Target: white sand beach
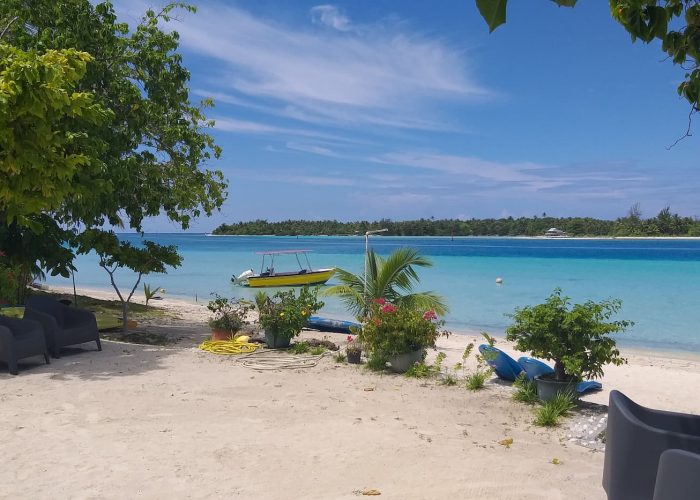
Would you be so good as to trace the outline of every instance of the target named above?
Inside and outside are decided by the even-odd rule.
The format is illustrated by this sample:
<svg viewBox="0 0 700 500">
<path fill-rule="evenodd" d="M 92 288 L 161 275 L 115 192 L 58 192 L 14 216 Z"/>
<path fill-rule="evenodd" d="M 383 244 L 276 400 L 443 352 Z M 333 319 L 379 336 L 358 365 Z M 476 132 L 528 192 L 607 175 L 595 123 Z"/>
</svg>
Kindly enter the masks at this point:
<svg viewBox="0 0 700 500">
<path fill-rule="evenodd" d="M 315 367 L 304 369 L 259 371 L 243 366 L 239 356 L 217 356 L 196 349 L 197 342 L 209 335 L 206 306 L 167 298 L 156 305 L 175 311 L 179 317 L 141 327 L 181 338 L 174 347 L 154 347 L 104 341 L 102 353 L 89 344 L 43 366 L 38 359 L 21 365 L 18 377 L 0 373 L 0 420 L 4 466 L 0 468 L 0 498 L 295 498 L 316 499 L 355 498 L 374 488 L 385 498 L 605 499 L 601 485 L 603 454 L 568 440 L 568 422 L 553 430 L 532 426 L 532 408 L 510 400 L 511 387 L 494 379 L 480 392 L 387 374 L 378 375 L 356 366 L 336 363 L 328 354 Z M 611 389 L 619 389 L 643 405 L 700 414 L 700 397 L 692 388 L 700 384 L 700 358 L 629 351 L 629 365 L 607 367 L 603 391 L 582 398 L 600 413 Z M 457 362 L 466 343 L 480 340 L 470 335 L 454 335 L 439 342 L 439 349 L 448 355 L 447 365 Z M 83 294 L 114 299 L 108 291 L 80 290 Z M 324 334 L 337 343 L 344 343 L 344 335 Z M 498 346 L 516 355 L 507 343 L 499 340 Z M 304 336 L 324 337 L 320 332 L 303 332 Z M 512 437 L 510 448 L 498 443 Z"/>
</svg>

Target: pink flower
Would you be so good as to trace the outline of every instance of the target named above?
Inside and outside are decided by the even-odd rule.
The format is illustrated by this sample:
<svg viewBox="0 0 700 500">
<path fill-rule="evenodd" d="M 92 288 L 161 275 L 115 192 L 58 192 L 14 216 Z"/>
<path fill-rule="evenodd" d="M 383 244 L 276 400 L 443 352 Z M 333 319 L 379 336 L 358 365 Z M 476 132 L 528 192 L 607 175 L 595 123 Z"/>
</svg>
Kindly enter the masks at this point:
<svg viewBox="0 0 700 500">
<path fill-rule="evenodd" d="M 381 321 L 380 319 L 376 318 L 373 321 L 373 322 L 376 326 L 380 326 L 382 322 Z"/>
<path fill-rule="evenodd" d="M 438 318 L 436 314 L 433 310 L 429 310 L 424 313 L 423 318 L 425 320 L 429 320 L 427 321 L 433 320 L 437 320 Z"/>
<path fill-rule="evenodd" d="M 384 305 L 386 304 L 386 300 L 383 298 L 379 298 L 375 299 L 372 299 L 372 302 L 382 305 Z"/>
<path fill-rule="evenodd" d="M 390 304 L 385 304 L 381 309 L 382 312 L 385 313 L 392 313 L 396 311 L 397 309 L 394 305 Z"/>
<path fill-rule="evenodd" d="M 350 335 L 348 335 L 347 338 L 347 342 L 349 343 L 353 341 L 354 340 L 352 336 Z"/>
</svg>

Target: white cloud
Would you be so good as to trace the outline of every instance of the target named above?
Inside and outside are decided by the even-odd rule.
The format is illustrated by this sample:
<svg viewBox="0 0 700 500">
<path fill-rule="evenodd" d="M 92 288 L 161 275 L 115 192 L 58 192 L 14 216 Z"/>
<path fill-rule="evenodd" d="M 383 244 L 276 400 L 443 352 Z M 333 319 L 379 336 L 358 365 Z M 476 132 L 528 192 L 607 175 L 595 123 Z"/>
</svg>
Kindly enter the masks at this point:
<svg viewBox="0 0 700 500">
<path fill-rule="evenodd" d="M 319 5 L 310 9 L 312 20 L 316 23 L 328 26 L 340 31 L 347 31 L 351 29 L 349 18 L 342 14 L 336 6 L 330 5 Z"/>
<path fill-rule="evenodd" d="M 418 128 L 446 128 L 445 121 L 434 113 L 438 103 L 482 99 L 492 94 L 478 83 L 467 65 L 468 55 L 440 40 L 409 31 L 405 24 L 389 23 L 362 26 L 361 30 L 348 31 L 351 22 L 334 7 L 325 5 L 311 9 L 315 19 L 336 29 L 320 29 L 312 24 L 302 27 L 292 27 L 255 16 L 239 8 L 221 5 L 200 7 L 197 15 L 187 17 L 186 22 L 172 25 L 180 34 L 183 47 L 216 60 L 209 68 L 218 76 L 218 93 L 235 93 L 235 104 L 242 105 L 241 101 L 266 102 L 269 112 L 306 122 L 339 125 L 373 124 L 379 126 Z"/>
</svg>

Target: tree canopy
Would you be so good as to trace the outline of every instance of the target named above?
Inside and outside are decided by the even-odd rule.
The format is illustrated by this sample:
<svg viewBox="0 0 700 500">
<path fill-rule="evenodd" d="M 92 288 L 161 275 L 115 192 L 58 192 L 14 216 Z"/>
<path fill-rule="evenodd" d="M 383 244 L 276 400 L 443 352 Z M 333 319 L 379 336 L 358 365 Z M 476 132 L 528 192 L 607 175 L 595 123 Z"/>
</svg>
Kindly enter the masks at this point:
<svg viewBox="0 0 700 500">
<path fill-rule="evenodd" d="M 179 33 L 161 28 L 161 24 L 170 21 L 173 9 L 196 10 L 184 3 L 171 3 L 159 11 L 148 10 L 136 27 L 119 21 L 111 2 L 35 0 L 2 0 L 0 8 L 0 35 L 14 61 L 36 61 L 37 71 L 3 72 L 4 89 L 22 87 L 24 80 L 36 86 L 53 81 L 63 84 L 41 87 L 47 95 L 32 95 L 53 113 L 47 117 L 36 116 L 30 100 L 28 118 L 43 120 L 42 128 L 31 131 L 17 120 L 6 122 L 12 139 L 20 150 L 15 156 L 28 158 L 27 163 L 37 168 L 18 168 L 13 181 L 24 189 L 14 193 L 13 206 L 0 197 L 0 246 L 11 260 L 26 257 L 25 268 L 37 261 L 23 244 L 46 234 L 59 235 L 52 250 L 42 246 L 44 252 L 62 256 L 61 262 L 38 258 L 51 272 L 67 275 L 74 252 L 64 252 L 65 248 L 78 248 L 85 253 L 98 241 L 93 234 L 108 225 L 142 231 L 145 218 L 162 214 L 179 227 L 188 229 L 191 219 L 218 209 L 225 199 L 227 185 L 220 171 L 207 169 L 208 163 L 220 156 L 220 149 L 206 130 L 214 124 L 204 116 L 204 109 L 212 104 L 210 100 L 191 104 L 188 85 L 190 76 L 178 51 Z M 56 156 L 65 153 L 61 162 L 47 163 L 33 150 L 45 143 L 30 144 L 33 134 L 49 132 L 58 130 Z M 104 261 L 121 262 L 138 272 L 131 250 L 122 244 L 103 247 Z M 145 243 L 142 249 L 162 263 L 170 264 L 170 254 L 154 244 Z M 49 196 L 41 204 L 32 198 L 45 191 Z M 20 216 L 25 216 L 28 224 L 21 224 Z M 0 128 L 5 123 L 0 115 Z"/>
<path fill-rule="evenodd" d="M 89 54 L 72 49 L 50 50 L 40 53 L 33 50 L 26 52 L 0 41 L 0 173 L 4 181 L 0 184 L 0 213 L 6 223 L 18 222 L 23 225 L 31 223 L 27 215 L 58 209 L 68 194 L 84 195 L 89 186 L 73 186 L 73 179 L 79 170 L 99 169 L 99 165 L 83 147 L 86 138 L 85 129 L 105 122 L 111 114 L 95 102 L 91 91 L 73 91 L 85 73 L 87 63 L 92 59 Z"/>
<path fill-rule="evenodd" d="M 700 70 L 698 63 L 700 56 L 700 0 L 609 0 L 611 16 L 628 31 L 633 41 L 638 39 L 648 43 L 656 39 L 661 41 L 661 49 L 674 63 L 686 70 L 685 78 L 677 87 L 678 94 L 687 100 L 691 106 L 691 115 L 699 110 L 698 100 L 700 96 Z M 492 31 L 506 22 L 506 12 L 508 0 L 476 0 L 476 5 Z M 578 0 L 550 0 L 560 6 L 574 7 Z"/>
</svg>

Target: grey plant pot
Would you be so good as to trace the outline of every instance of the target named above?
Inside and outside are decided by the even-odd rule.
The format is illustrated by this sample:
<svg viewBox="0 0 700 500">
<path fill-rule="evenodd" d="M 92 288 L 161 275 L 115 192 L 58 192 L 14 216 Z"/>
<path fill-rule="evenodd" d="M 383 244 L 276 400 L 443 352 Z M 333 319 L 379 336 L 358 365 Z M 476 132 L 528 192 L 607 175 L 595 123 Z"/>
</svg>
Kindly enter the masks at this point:
<svg viewBox="0 0 700 500">
<path fill-rule="evenodd" d="M 346 355 L 347 357 L 347 362 L 351 364 L 360 364 L 361 362 L 361 351 L 347 351 Z"/>
<path fill-rule="evenodd" d="M 391 370 L 397 373 L 404 373 L 417 362 L 424 360 L 425 349 L 420 349 L 415 351 L 387 357 L 391 366 Z"/>
<path fill-rule="evenodd" d="M 541 401 L 546 402 L 554 398 L 558 394 L 568 392 L 572 394 L 575 398 L 577 397 L 576 386 L 576 382 L 572 380 L 570 381 L 558 381 L 551 378 L 542 378 L 538 375 L 535 379 L 538 397 Z"/>
<path fill-rule="evenodd" d="M 265 337 L 268 348 L 274 349 L 281 348 L 289 348 L 291 339 L 278 334 L 276 331 L 265 330 Z"/>
</svg>

